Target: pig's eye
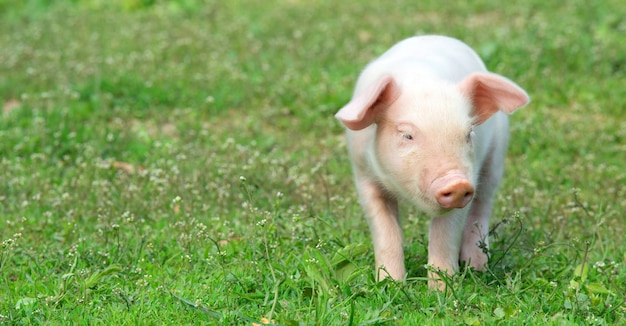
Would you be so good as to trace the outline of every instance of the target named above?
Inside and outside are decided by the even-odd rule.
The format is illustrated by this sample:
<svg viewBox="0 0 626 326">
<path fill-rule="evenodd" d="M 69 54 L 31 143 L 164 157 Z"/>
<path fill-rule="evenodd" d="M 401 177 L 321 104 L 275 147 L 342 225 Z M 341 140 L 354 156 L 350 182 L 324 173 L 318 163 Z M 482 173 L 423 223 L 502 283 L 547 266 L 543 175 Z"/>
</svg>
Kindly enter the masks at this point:
<svg viewBox="0 0 626 326">
<path fill-rule="evenodd" d="M 407 133 L 403 133 L 402 136 L 405 139 L 409 140 L 413 140 L 413 136 L 412 135 Z"/>
</svg>

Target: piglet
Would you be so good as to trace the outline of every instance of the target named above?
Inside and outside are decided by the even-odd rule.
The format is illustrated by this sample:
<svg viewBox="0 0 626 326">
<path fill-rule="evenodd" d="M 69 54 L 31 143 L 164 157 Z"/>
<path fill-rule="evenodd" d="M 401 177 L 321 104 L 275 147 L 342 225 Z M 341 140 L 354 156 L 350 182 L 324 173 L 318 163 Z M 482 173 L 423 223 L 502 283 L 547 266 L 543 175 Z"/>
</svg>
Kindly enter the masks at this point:
<svg viewBox="0 0 626 326">
<path fill-rule="evenodd" d="M 398 43 L 364 69 L 358 79 L 352 100 L 337 112 L 336 117 L 347 129 L 347 139 L 359 200 L 367 218 L 373 240 L 378 280 L 387 277 L 402 281 L 406 275 L 402 242 L 403 237 L 398 212 L 398 200 L 408 201 L 431 218 L 429 233 L 428 256 L 430 287 L 441 289 L 445 286 L 437 277 L 438 271 L 451 274 L 457 271 L 461 260 L 478 270 L 484 270 L 488 260 L 488 242 L 489 222 L 494 194 L 503 176 L 505 154 L 508 143 L 508 115 L 530 102 L 527 93 L 512 81 L 500 75 L 488 72 L 478 55 L 467 44 L 449 37 L 432 35 L 408 38 Z"/>
</svg>

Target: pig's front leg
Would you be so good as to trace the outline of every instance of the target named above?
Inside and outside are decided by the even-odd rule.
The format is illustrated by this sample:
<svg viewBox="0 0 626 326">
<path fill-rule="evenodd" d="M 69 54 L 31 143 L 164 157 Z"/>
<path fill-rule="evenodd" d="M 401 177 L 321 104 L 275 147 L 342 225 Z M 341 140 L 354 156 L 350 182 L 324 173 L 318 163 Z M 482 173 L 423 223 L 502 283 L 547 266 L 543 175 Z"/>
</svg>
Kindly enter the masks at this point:
<svg viewBox="0 0 626 326">
<path fill-rule="evenodd" d="M 429 232 L 428 263 L 432 268 L 451 275 L 458 270 L 459 264 L 459 254 L 463 236 L 463 231 L 465 226 L 467 210 L 456 210 L 445 216 L 436 217 L 431 220 Z M 441 281 L 438 274 L 434 271 L 429 271 L 427 276 L 431 279 L 428 287 L 442 290 L 445 289 L 445 283 Z"/>
<path fill-rule="evenodd" d="M 364 210 L 369 223 L 370 230 L 372 235 L 375 253 L 377 275 L 378 281 L 386 277 L 390 277 L 396 280 L 403 280 L 405 277 L 404 257 L 402 243 L 402 231 L 399 221 L 397 200 L 388 194 L 375 183 L 367 179 L 357 180 L 357 185 L 360 202 Z"/>
</svg>

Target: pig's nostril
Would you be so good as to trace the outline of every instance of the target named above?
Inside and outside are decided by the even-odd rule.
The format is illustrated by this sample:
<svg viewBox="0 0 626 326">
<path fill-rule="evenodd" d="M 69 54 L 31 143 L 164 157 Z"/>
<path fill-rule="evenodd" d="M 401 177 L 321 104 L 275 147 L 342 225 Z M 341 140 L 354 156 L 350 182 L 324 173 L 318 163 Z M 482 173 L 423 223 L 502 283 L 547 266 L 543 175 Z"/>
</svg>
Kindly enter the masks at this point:
<svg viewBox="0 0 626 326">
<path fill-rule="evenodd" d="M 472 199 L 473 197 L 473 192 L 469 191 L 467 192 L 466 192 L 463 198 L 463 206 L 467 205 Z"/>
</svg>

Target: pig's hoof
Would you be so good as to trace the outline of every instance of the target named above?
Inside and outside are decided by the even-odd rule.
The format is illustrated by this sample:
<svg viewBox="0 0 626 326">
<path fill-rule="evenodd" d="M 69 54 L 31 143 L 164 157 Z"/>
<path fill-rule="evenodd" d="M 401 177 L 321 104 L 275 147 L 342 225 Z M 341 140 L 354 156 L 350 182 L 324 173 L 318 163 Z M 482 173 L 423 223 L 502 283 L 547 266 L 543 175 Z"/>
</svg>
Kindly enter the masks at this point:
<svg viewBox="0 0 626 326">
<path fill-rule="evenodd" d="M 473 252 L 468 252 L 462 251 L 461 262 L 463 262 L 468 266 L 478 271 L 484 271 L 487 265 L 488 261 L 488 255 L 481 251 L 477 246 L 475 250 L 470 250 Z"/>
</svg>

